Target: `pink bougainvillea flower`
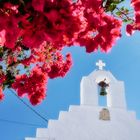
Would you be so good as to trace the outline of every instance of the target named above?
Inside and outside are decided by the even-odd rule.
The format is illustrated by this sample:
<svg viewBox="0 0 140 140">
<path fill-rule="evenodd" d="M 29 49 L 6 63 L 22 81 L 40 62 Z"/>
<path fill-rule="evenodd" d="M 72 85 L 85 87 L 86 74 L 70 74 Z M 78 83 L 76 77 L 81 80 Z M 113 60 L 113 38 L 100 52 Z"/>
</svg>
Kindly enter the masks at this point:
<svg viewBox="0 0 140 140">
<path fill-rule="evenodd" d="M 136 26 L 138 26 L 140 30 L 140 11 L 136 13 L 135 16 L 135 20 Z"/>
<path fill-rule="evenodd" d="M 18 5 L 14 5 L 9 2 L 5 2 L 7 3 L 4 3 L 4 8 L 9 9 L 15 12 L 16 13 L 18 13 L 18 8 L 19 6 Z"/>
<path fill-rule="evenodd" d="M 4 27 L 6 31 L 6 35 L 5 36 L 6 40 L 5 43 L 6 47 L 11 48 L 11 49 L 15 47 L 15 44 L 19 36 L 20 28 L 18 28 L 18 23 L 19 19 L 11 15 L 12 16 L 6 16 L 5 19 L 5 27 Z"/>
<path fill-rule="evenodd" d="M 4 99 L 4 96 L 2 86 L 0 86 L 0 101 Z"/>
<path fill-rule="evenodd" d="M 5 37 L 6 32 L 7 31 L 4 30 L 0 31 L 0 46 L 4 46 L 6 40 Z"/>
<path fill-rule="evenodd" d="M 35 10 L 41 12 L 43 12 L 44 8 L 45 0 L 32 0 L 32 5 L 34 9 Z"/>
<path fill-rule="evenodd" d="M 132 35 L 132 33 L 134 32 L 134 30 L 140 30 L 140 0 L 133 0 L 131 1 L 131 4 L 133 7 L 134 8 L 134 15 L 135 16 L 133 21 L 133 29 L 132 28 L 130 25 L 128 25 L 127 30 L 129 30 L 131 34 L 130 35 Z M 133 32 L 132 31 L 133 30 Z M 131 32 L 132 32 L 132 33 Z"/>
<path fill-rule="evenodd" d="M 72 66 L 72 62 L 71 55 L 69 54 L 66 55 L 66 60 L 65 61 L 61 61 L 61 60 L 60 58 L 59 60 L 60 56 L 57 57 L 59 57 L 57 60 L 52 63 L 51 68 L 51 69 L 48 73 L 49 78 L 54 79 L 52 78 L 60 77 L 64 77 L 71 67 Z"/>
<path fill-rule="evenodd" d="M 135 32 L 134 29 L 133 25 L 129 24 L 126 26 L 126 34 L 129 36 L 133 34 Z"/>
<path fill-rule="evenodd" d="M 6 79 L 6 75 L 5 77 L 4 73 L 1 72 L 0 77 L 0 84 L 1 86 Z"/>
</svg>

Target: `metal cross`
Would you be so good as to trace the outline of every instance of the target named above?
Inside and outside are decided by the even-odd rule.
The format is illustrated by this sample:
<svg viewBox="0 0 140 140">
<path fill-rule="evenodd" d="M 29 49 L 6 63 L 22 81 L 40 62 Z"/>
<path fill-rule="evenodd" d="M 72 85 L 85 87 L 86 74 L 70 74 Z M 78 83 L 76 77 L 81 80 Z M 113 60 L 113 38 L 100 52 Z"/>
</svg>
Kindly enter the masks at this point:
<svg viewBox="0 0 140 140">
<path fill-rule="evenodd" d="M 98 60 L 100 61 L 96 62 L 96 66 L 100 67 L 99 68 L 99 70 L 103 70 L 103 66 L 104 68 L 106 66 L 105 62 L 104 64 L 102 60 Z"/>
</svg>

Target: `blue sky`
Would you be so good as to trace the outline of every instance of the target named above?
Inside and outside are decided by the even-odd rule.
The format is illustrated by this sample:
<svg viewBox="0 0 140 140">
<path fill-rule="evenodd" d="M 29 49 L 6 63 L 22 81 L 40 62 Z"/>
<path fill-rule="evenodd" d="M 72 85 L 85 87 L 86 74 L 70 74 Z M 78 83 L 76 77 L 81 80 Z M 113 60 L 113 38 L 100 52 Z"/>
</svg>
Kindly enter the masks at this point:
<svg viewBox="0 0 140 140">
<path fill-rule="evenodd" d="M 122 37 L 113 48 L 111 52 L 107 54 L 102 53 L 98 52 L 90 54 L 85 53 L 85 48 L 76 47 L 66 48 L 63 53 L 71 52 L 73 57 L 73 66 L 72 68 L 65 78 L 58 78 L 54 80 L 49 80 L 48 84 L 47 97 L 45 101 L 41 104 L 33 108 L 42 114 L 45 118 L 50 119 L 57 119 L 60 110 L 68 110 L 69 105 L 79 105 L 80 99 L 79 101 L 80 89 L 80 81 L 83 76 L 87 75 L 92 72 L 96 68 L 95 64 L 97 60 L 102 59 L 106 64 L 106 70 L 110 70 L 115 77 L 119 80 L 125 81 L 125 86 L 127 105 L 128 110 L 136 111 L 138 120 L 140 117 L 140 33 L 136 32 L 132 37 L 127 37 L 124 32 Z M 0 121 L 0 140 L 24 140 L 25 137 L 30 137 L 35 136 L 36 130 L 37 127 L 43 127 L 47 126 L 47 123 L 36 115 L 16 98 L 10 91 L 6 90 L 5 93 L 5 100 L 2 102 L 0 102 L 0 119 L 12 120 L 15 121 L 36 124 L 40 126 L 32 126 L 14 124 Z M 28 103 L 28 100 L 24 100 Z"/>
</svg>

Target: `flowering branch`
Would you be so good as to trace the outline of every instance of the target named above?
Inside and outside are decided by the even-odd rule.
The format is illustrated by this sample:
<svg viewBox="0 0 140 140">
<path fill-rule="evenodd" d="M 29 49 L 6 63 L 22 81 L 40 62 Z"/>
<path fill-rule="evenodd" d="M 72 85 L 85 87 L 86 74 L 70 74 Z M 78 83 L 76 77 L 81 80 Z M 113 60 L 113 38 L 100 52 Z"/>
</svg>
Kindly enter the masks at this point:
<svg viewBox="0 0 140 140">
<path fill-rule="evenodd" d="M 122 23 L 126 21 L 131 21 L 131 23 L 127 25 L 127 33 L 131 35 L 134 30 L 140 30 L 140 17 L 139 10 L 140 0 L 132 0 L 132 6 L 134 7 L 135 15 L 135 19 L 129 18 L 129 10 L 125 8 L 118 8 L 118 5 L 122 3 L 125 0 L 79 0 L 75 2 L 71 0 L 1 0 L 0 3 L 0 100 L 2 100 L 4 96 L 3 91 L 6 88 L 12 88 L 17 91 L 18 96 L 22 97 L 24 96 L 28 98 L 33 105 L 35 105 L 42 102 L 42 101 L 46 96 L 46 85 L 48 78 L 64 77 L 70 69 L 72 65 L 72 59 L 70 54 L 67 54 L 65 58 L 62 54 L 62 49 L 67 46 L 78 45 L 85 48 L 88 53 L 94 52 L 99 49 L 103 52 L 108 52 L 112 47 L 115 43 L 117 39 L 121 37 L 121 31 Z"/>
</svg>

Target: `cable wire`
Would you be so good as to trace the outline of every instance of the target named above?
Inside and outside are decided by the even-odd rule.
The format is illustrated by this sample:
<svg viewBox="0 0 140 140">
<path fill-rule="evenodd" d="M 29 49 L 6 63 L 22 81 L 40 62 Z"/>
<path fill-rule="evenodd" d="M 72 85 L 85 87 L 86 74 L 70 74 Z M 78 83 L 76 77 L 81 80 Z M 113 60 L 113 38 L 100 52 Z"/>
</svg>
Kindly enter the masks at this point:
<svg viewBox="0 0 140 140">
<path fill-rule="evenodd" d="M 4 119 L 0 118 L 0 122 L 12 123 L 15 124 L 24 125 L 31 126 L 35 126 L 42 127 L 42 125 L 29 123 L 17 121 Z M 44 125 L 44 127 L 45 127 L 45 126 Z"/>
<path fill-rule="evenodd" d="M 11 89 L 9 89 L 13 94 L 14 95 L 18 98 L 16 99 L 18 99 L 27 107 L 38 116 L 43 120 L 48 123 L 48 119 L 47 119 L 44 117 L 39 113 L 35 110 L 23 100 L 15 93 L 16 92 Z"/>
</svg>

